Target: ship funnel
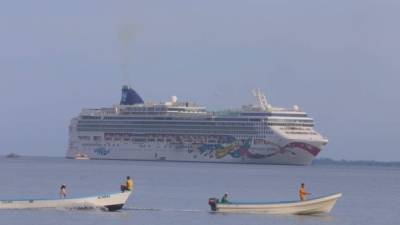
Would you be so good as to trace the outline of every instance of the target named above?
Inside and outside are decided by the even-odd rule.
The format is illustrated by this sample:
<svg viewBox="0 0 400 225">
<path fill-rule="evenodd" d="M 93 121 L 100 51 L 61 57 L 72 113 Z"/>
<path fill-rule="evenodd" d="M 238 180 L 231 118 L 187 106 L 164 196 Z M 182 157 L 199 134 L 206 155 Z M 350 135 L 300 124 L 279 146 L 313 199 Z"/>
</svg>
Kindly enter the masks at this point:
<svg viewBox="0 0 400 225">
<path fill-rule="evenodd" d="M 143 104 L 144 102 L 140 96 L 135 90 L 130 87 L 126 85 L 125 84 L 122 88 L 122 94 L 121 98 L 120 105 L 130 105 L 139 104 Z"/>
</svg>

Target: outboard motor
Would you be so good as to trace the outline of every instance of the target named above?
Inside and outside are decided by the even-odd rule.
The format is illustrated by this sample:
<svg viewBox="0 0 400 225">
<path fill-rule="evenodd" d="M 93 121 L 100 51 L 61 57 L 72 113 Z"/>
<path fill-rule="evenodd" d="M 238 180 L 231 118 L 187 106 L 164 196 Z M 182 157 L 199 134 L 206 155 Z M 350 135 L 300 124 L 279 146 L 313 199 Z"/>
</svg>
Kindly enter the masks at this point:
<svg viewBox="0 0 400 225">
<path fill-rule="evenodd" d="M 208 204 L 210 205 L 212 211 L 217 211 L 217 206 L 216 208 L 218 201 L 219 203 L 219 199 L 217 198 L 209 198 Z"/>
</svg>

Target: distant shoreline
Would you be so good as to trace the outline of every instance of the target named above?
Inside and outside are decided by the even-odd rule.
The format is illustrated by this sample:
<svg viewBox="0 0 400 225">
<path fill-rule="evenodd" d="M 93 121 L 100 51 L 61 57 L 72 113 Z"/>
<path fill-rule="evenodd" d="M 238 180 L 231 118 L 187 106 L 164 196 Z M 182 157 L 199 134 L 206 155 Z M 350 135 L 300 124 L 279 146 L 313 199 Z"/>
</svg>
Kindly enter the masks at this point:
<svg viewBox="0 0 400 225">
<path fill-rule="evenodd" d="M 361 166 L 376 166 L 395 167 L 400 167 L 400 162 L 398 161 L 385 162 L 381 161 L 367 160 L 343 160 L 345 159 L 339 160 L 335 160 L 328 158 L 317 158 L 319 159 L 315 159 L 312 163 L 312 165 L 347 165 L 352 166 L 356 165 Z"/>
</svg>

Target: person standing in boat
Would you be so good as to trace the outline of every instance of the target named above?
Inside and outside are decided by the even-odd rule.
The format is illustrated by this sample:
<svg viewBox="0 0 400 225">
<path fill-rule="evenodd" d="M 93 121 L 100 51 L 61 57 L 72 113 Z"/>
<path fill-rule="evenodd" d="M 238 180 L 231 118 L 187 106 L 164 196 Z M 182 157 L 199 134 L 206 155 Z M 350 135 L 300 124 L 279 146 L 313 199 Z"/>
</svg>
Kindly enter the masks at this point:
<svg viewBox="0 0 400 225">
<path fill-rule="evenodd" d="M 67 194 L 66 187 L 65 183 L 64 185 L 63 183 L 60 188 L 60 197 L 61 199 L 65 199 Z"/>
<path fill-rule="evenodd" d="M 127 191 L 132 191 L 134 186 L 134 182 L 133 179 L 130 178 L 130 176 L 126 176 L 128 177 L 125 179 L 127 179 L 125 184 L 123 185 L 121 185 L 121 190 L 122 192 Z"/>
<path fill-rule="evenodd" d="M 307 192 L 305 188 L 305 185 L 306 184 L 302 183 L 299 191 L 299 196 L 301 201 L 305 201 L 306 200 L 306 196 L 312 194 L 308 192 Z"/>
<path fill-rule="evenodd" d="M 221 203 L 230 203 L 228 200 L 228 195 L 229 194 L 225 193 L 222 198 L 221 201 Z"/>
</svg>

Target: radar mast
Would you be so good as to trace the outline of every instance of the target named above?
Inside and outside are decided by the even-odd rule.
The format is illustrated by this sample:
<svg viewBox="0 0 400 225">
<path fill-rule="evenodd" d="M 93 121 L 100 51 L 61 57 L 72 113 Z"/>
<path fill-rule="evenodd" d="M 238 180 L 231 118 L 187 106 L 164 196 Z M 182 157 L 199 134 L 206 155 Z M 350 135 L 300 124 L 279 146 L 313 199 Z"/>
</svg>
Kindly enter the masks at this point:
<svg viewBox="0 0 400 225">
<path fill-rule="evenodd" d="M 256 89 L 252 91 L 254 96 L 256 97 L 258 105 L 262 110 L 266 111 L 270 109 L 271 107 L 268 103 L 266 95 L 259 89 Z"/>
</svg>

